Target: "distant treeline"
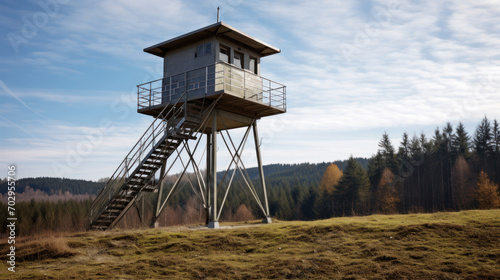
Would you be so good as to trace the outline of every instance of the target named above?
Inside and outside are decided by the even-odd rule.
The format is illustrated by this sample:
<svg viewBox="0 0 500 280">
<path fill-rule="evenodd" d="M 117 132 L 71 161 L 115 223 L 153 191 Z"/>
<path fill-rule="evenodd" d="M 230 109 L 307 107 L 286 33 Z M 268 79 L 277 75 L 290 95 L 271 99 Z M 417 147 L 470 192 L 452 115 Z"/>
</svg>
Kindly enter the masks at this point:
<svg viewBox="0 0 500 280">
<path fill-rule="evenodd" d="M 492 122 L 485 117 L 479 124 L 472 136 L 460 122 L 455 129 L 449 122 L 442 129 L 436 128 L 433 135 L 428 136 L 423 133 L 411 137 L 405 132 L 397 148 L 392 144 L 388 134 L 384 133 L 379 143 L 379 149 L 369 160 L 356 158 L 332 163 L 269 166 L 265 170 L 271 216 L 287 220 L 308 220 L 348 215 L 365 215 L 375 213 L 397 213 L 451 211 L 482 208 L 500 208 L 499 188 L 500 178 L 500 125 L 496 119 Z M 245 186 L 231 188 L 226 211 L 234 214 L 241 204 L 249 205 L 258 217 L 258 207 Z M 179 196 L 175 203 L 181 203 L 188 200 L 189 194 L 185 193 L 185 197 Z M 260 185 L 256 178 L 253 184 Z"/>
<path fill-rule="evenodd" d="M 35 235 L 46 232 L 70 232 L 83 230 L 84 219 L 93 199 L 78 200 L 44 201 L 37 201 L 33 199 L 30 201 L 25 201 L 17 202 L 15 206 L 16 227 L 16 231 L 19 236 Z M 0 226 L 2 229 L 1 233 L 5 235 L 7 233 L 8 213 L 8 209 L 5 202 L 0 202 Z"/>
<path fill-rule="evenodd" d="M 28 187 L 32 189 L 41 191 L 49 195 L 69 193 L 75 195 L 97 195 L 99 191 L 103 188 L 105 182 L 95 182 L 91 181 L 61 178 L 41 177 L 36 178 L 24 178 L 16 181 L 16 193 L 24 193 Z M 7 182 L 4 178 L 0 183 L 0 194 L 4 195 L 7 191 Z"/>
<path fill-rule="evenodd" d="M 83 229 L 84 218 L 95 195 L 101 190 L 105 183 L 82 180 L 59 178 L 39 177 L 41 178 L 26 178 L 17 180 L 15 194 L 16 203 L 14 207 L 15 211 L 14 215 L 17 219 L 16 224 L 16 229 L 17 233 L 23 236 L 28 235 L 36 235 L 43 232 L 61 232 L 78 231 Z M 7 179 L 0 180 L 0 225 L 1 229 L 0 234 L 6 234 L 8 229 L 6 226 L 8 214 L 7 199 Z"/>
<path fill-rule="evenodd" d="M 349 215 L 365 215 L 375 213 L 397 213 L 451 211 L 468 209 L 500 207 L 499 189 L 500 177 L 500 127 L 496 119 L 492 122 L 485 117 L 471 136 L 460 122 L 455 128 L 449 122 L 442 129 L 436 128 L 433 135 L 428 136 L 422 133 L 410 137 L 406 132 L 397 148 L 392 144 L 389 135 L 384 133 L 379 143 L 379 149 L 370 159 L 358 158 L 327 163 L 275 164 L 264 166 L 271 216 L 285 220 L 309 220 Z M 55 201 L 32 201 L 18 204 L 23 233 L 27 234 L 45 230 L 80 230 L 91 200 Z M 204 215 L 200 197 L 194 194 L 188 183 L 176 190 L 160 220 L 166 225 L 199 222 L 203 221 Z M 221 216 L 221 221 L 233 221 L 263 216 L 241 176 L 235 178 Z M 74 194 L 97 194 L 104 184 L 89 181 L 49 178 L 19 179 L 17 191 L 21 192 L 28 187 L 51 194 L 66 192 Z M 156 201 L 156 193 L 150 193 L 139 198 L 139 204 L 131 209 L 137 213 L 142 212 L 141 225 L 147 225 Z M 262 196 L 257 168 L 249 168 L 247 172 L 261 198 Z M 5 221 L 6 205 L 2 202 L 0 214 L 0 221 Z M 124 219 L 124 223 L 138 225 L 133 221 Z M 222 179 L 223 173 L 218 172 L 218 179 Z M 1 184 L 1 191 L 5 192 L 6 187 Z M 165 185 L 172 184 L 171 180 L 166 180 Z M 223 182 L 221 189 L 226 188 Z"/>
<path fill-rule="evenodd" d="M 406 133 L 403 134 L 402 140 L 397 149 L 393 146 L 387 133 L 383 134 L 377 153 L 369 159 L 367 170 L 363 170 L 355 161 L 351 160 L 343 173 L 333 166 L 328 168 L 319 186 L 319 192 L 310 200 L 315 200 L 313 211 L 307 212 L 314 218 L 320 218 L 344 215 L 380 213 L 397 213 L 451 211 L 481 208 L 500 208 L 499 188 L 500 176 L 500 126 L 497 120 L 491 122 L 485 117 L 480 123 L 471 137 L 461 122 L 455 128 L 448 122 L 443 129 L 436 128 L 433 135 L 429 137 L 422 133 L 411 137 Z M 300 209 L 306 209 L 313 203 L 307 200 L 308 206 Z M 291 218 L 290 214 L 284 218 Z"/>
<path fill-rule="evenodd" d="M 102 179 L 97 182 L 68 179 L 42 177 L 38 178 L 28 178 L 16 180 L 16 216 L 18 216 L 18 232 L 22 235 L 31 235 L 46 231 L 80 231 L 83 226 L 83 221 L 92 201 L 87 197 L 97 195 L 104 185 L 106 180 Z M 274 192 L 282 187 L 288 190 L 293 184 L 301 188 L 306 185 L 313 189 L 317 187 L 325 170 L 331 163 L 321 163 L 317 164 L 303 163 L 301 164 L 273 164 L 264 166 L 268 187 L 269 199 L 272 209 L 279 207 L 274 197 L 281 192 Z M 204 218 L 200 203 L 189 188 L 184 187 L 171 198 L 169 205 L 162 216 L 163 225 L 177 225 L 175 224 L 202 222 Z M 236 221 L 259 217 L 256 207 L 247 190 L 240 185 L 233 187 L 220 220 L 227 221 Z M 2 229 L 0 233 L 5 234 L 7 228 L 3 226 L 6 220 L 7 210 L 5 191 L 7 187 L 6 180 L 1 180 L 0 185 L 0 197 L 4 199 L 0 200 L 0 218 Z M 140 200 L 149 210 L 153 208 L 156 201 L 156 192 L 146 195 Z M 250 178 L 257 184 L 259 175 L 257 167 L 247 169 Z M 341 167 L 345 167 L 348 161 L 338 161 L 334 163 Z M 360 158 L 359 161 L 366 167 L 369 160 Z M 224 172 L 218 172 L 218 179 L 222 178 Z M 134 206 L 131 211 L 136 211 Z"/>
</svg>

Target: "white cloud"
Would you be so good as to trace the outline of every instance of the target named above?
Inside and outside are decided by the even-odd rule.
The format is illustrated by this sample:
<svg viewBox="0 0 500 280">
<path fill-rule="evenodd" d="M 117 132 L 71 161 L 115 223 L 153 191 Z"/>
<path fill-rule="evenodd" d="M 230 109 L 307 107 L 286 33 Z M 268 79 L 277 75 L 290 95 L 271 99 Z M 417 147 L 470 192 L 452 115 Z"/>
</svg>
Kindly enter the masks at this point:
<svg viewBox="0 0 500 280">
<path fill-rule="evenodd" d="M 8 164 L 14 163 L 21 167 L 22 173 L 32 176 L 62 176 L 72 178 L 86 178 L 81 174 L 86 174 L 94 180 L 111 175 L 128 152 L 138 140 L 148 126 L 148 122 L 128 123 L 111 122 L 104 127 L 98 126 L 77 126 L 54 123 L 38 127 L 34 126 L 29 129 L 37 138 L 6 138 L 0 146 L 1 164 Z M 26 170 L 35 166 L 35 170 Z M 96 168 L 100 172 L 95 172 Z"/>
<path fill-rule="evenodd" d="M 500 106 L 500 98 L 493 94 L 478 99 L 472 94 L 481 85 L 475 77 L 479 65 L 487 65 L 491 73 L 497 74 L 499 69 L 494 69 L 492 62 L 498 59 L 498 48 L 490 49 L 475 45 L 470 41 L 438 38 L 436 34 L 444 28 L 443 22 L 452 21 L 458 16 L 463 24 L 475 26 L 472 31 L 466 30 L 462 36 L 460 28 L 450 28 L 451 38 L 460 38 L 472 33 L 482 39 L 484 45 L 497 44 L 500 32 L 492 33 L 493 28 L 484 22 L 490 23 L 496 14 L 489 9 L 492 3 L 469 4 L 465 6 L 436 2 L 418 3 L 402 1 L 398 9 L 391 10 L 388 23 L 378 30 L 368 28 L 375 20 L 373 16 L 364 16 L 351 5 L 340 5 L 331 2 L 314 4 L 303 9 L 301 5 L 309 4 L 263 6 L 259 11 L 287 20 L 282 22 L 276 19 L 277 29 L 286 29 L 295 34 L 295 44 L 282 46 L 285 52 L 287 47 L 290 55 L 273 60 L 278 66 L 272 68 L 274 79 L 288 85 L 289 117 L 294 124 L 294 129 L 331 131 L 332 138 L 336 129 L 385 127 L 438 124 L 449 121 L 476 119 L 486 114 L 498 118 L 498 111 L 492 108 Z M 344 42 L 354 46 L 359 32 L 363 31 L 368 43 L 356 46 L 357 51 L 350 61 L 346 61 L 333 46 Z M 455 104 L 464 103 L 464 99 L 476 99 L 478 104 L 473 108 L 465 108 L 466 114 L 456 114 Z M 372 11 L 383 10 L 391 5 L 381 1 Z M 339 32 L 338 25 L 349 32 Z M 480 23 L 471 22 L 480 17 Z M 473 11 L 471 17 L 466 10 Z M 445 13 L 451 9 L 451 16 Z M 321 8 L 322 12 L 313 13 Z"/>
<path fill-rule="evenodd" d="M 408 127 L 408 131 L 420 131 L 421 127 L 442 126 L 445 122 L 478 121 L 485 115 L 492 119 L 500 119 L 500 66 L 500 23 L 497 18 L 500 13 L 500 6 L 494 1 L 480 0 L 471 2 L 443 1 L 372 1 L 371 7 L 364 1 L 279 1 L 271 2 L 259 0 L 251 3 L 242 1 L 222 1 L 223 21 L 281 49 L 282 53 L 262 60 L 262 72 L 264 77 L 287 85 L 288 114 L 262 121 L 261 135 L 270 139 L 265 158 L 269 162 L 325 161 L 346 158 L 349 154 L 367 156 L 375 152 L 378 139 L 384 130 L 396 127 Z M 173 0 L 167 4 L 153 0 L 142 2 L 128 0 L 117 3 L 110 1 L 72 2 L 62 10 L 44 30 L 46 37 L 38 42 L 40 49 L 23 57 L 20 62 L 41 66 L 58 73 L 71 71 L 81 73 L 79 67 L 98 57 L 108 58 L 141 65 L 157 65 L 161 59 L 139 53 L 143 48 L 214 22 L 216 1 L 201 4 L 193 1 Z M 47 155 L 64 156 L 64 147 L 74 145 L 85 133 L 76 124 L 64 123 L 63 127 L 41 126 L 59 138 L 36 142 L 27 147 L 19 147 L 8 154 L 13 157 L 16 153 L 36 162 L 47 161 Z M 21 98 L 32 101 L 41 100 L 56 104 L 74 104 L 111 103 L 123 94 L 111 91 L 73 91 L 37 89 L 17 90 Z M 132 136 L 125 133 L 131 126 L 124 124 L 112 135 L 87 157 L 81 172 L 92 170 L 91 163 L 124 156 L 128 150 L 123 147 L 113 147 L 114 143 L 129 143 L 137 140 L 142 131 L 135 129 Z M 4 103 L 0 108 L 0 113 L 9 113 L 17 108 Z M 2 145 L 2 153 L 10 151 L 9 145 L 23 139 L 12 139 Z M 365 130 L 376 131 L 373 137 L 356 139 Z M 134 112 L 134 98 L 128 98 L 127 105 Z M 14 66 L 12 59 L 2 59 L 2 64 Z M 158 74 L 156 70 L 144 77 L 145 81 Z M 351 47 L 352 53 L 346 57 L 345 46 Z M 286 128 L 278 129 L 280 119 Z M 102 67 L 120 67 L 103 63 Z"/>
</svg>

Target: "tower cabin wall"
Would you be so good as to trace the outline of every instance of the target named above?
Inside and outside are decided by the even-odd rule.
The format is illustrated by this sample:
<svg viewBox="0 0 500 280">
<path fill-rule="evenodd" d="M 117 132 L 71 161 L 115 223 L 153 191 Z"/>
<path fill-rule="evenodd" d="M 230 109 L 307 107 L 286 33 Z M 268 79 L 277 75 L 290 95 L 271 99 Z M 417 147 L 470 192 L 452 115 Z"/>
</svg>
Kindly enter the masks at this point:
<svg viewBox="0 0 500 280">
<path fill-rule="evenodd" d="M 203 104 L 210 104 L 211 100 L 218 100 L 217 109 L 245 116 L 254 119 L 286 112 L 286 86 L 260 76 L 260 58 L 274 54 L 279 53 L 279 49 L 264 43 L 222 22 L 214 24 L 155 45 L 144 50 L 149 53 L 163 58 L 164 78 L 138 85 L 138 112 L 156 117 L 163 110 L 172 107 L 183 96 L 189 101 L 206 98 Z"/>
<path fill-rule="evenodd" d="M 248 99 L 258 101 L 263 98 L 258 96 L 262 91 L 262 80 L 256 75 L 260 74 L 260 55 L 254 51 L 232 41 L 221 38 L 212 37 L 208 39 L 202 40 L 168 52 L 164 55 L 164 79 L 162 83 L 163 92 L 162 99 L 162 104 L 167 105 L 177 98 L 187 86 L 190 100 L 219 94 L 221 92 L 232 93 L 242 98 L 246 91 L 252 93 Z M 226 63 L 233 66 L 230 70 L 224 65 L 214 65 L 219 62 Z M 244 84 L 250 85 L 250 89 L 244 88 Z"/>
<path fill-rule="evenodd" d="M 210 65 L 215 63 L 216 55 L 216 41 L 211 38 L 209 39 L 203 40 L 171 51 L 166 53 L 164 59 L 164 73 L 163 77 L 166 78 L 173 75 L 179 74 Z"/>
<path fill-rule="evenodd" d="M 217 49 L 216 58 L 217 62 L 222 61 L 233 65 L 239 68 L 247 70 L 251 73 L 258 75 L 260 75 L 260 55 L 254 51 L 244 47 L 240 44 L 237 44 L 232 41 L 222 38 L 218 38 L 216 41 Z M 221 48 L 229 48 L 230 53 L 229 62 L 223 60 L 221 56 Z M 235 55 L 239 54 L 243 56 L 243 67 L 240 66 L 235 59 Z"/>
</svg>

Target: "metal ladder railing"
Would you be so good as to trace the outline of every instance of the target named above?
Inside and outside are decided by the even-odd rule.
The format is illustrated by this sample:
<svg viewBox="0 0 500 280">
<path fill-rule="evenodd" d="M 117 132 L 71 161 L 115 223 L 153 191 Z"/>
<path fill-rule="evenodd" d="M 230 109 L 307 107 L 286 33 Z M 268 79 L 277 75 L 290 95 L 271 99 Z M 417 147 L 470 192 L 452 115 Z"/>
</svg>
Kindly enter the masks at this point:
<svg viewBox="0 0 500 280">
<path fill-rule="evenodd" d="M 186 108 L 187 102 L 187 92 L 184 92 L 172 107 L 167 111 L 167 106 L 161 111 L 134 146 L 117 168 L 104 187 L 93 202 L 90 209 L 85 218 L 85 228 L 89 228 L 99 217 L 106 209 L 110 202 L 119 194 L 121 189 L 133 175 L 131 171 L 138 170 L 144 163 L 148 156 L 147 151 L 154 151 L 161 142 L 164 141 L 169 129 L 184 120 L 187 112 Z"/>
</svg>

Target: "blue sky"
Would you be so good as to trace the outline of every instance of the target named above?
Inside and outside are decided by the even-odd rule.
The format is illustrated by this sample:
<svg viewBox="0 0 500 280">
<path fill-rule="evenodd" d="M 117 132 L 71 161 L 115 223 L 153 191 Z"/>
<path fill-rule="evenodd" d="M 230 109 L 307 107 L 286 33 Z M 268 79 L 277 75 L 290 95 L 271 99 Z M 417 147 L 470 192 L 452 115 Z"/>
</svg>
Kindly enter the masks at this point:
<svg viewBox="0 0 500 280">
<path fill-rule="evenodd" d="M 369 157 L 377 151 L 377 144 L 383 132 L 387 131 L 396 147 L 404 131 L 411 135 L 424 131 L 430 138 L 436 126 L 443 127 L 448 120 L 454 126 L 462 120 L 471 134 L 482 117 L 500 120 L 500 6 L 497 1 L 275 1 L 271 2 L 234 0 L 212 1 L 107 1 L 42 0 L 30 1 L 3 0 L 0 5 L 0 161 L 7 175 L 7 164 L 18 164 L 18 177 L 53 176 L 94 180 L 110 176 L 153 119 L 136 113 L 136 85 L 161 77 L 162 62 L 160 58 L 144 53 L 143 48 L 216 22 L 216 7 L 220 5 L 222 21 L 281 49 L 283 53 L 262 59 L 261 72 L 263 76 L 287 85 L 288 113 L 259 121 L 264 163 L 290 163 L 331 161 L 355 156 Z"/>
</svg>

